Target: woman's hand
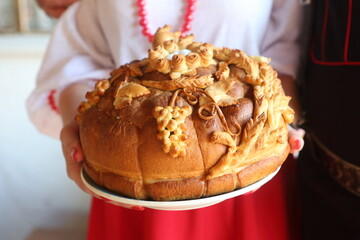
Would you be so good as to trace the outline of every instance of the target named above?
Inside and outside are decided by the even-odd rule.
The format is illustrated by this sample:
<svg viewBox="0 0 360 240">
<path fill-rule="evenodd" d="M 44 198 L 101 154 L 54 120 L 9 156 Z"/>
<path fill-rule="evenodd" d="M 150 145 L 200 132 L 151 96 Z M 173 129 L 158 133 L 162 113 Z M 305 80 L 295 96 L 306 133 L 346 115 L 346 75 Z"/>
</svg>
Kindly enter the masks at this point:
<svg viewBox="0 0 360 240">
<path fill-rule="evenodd" d="M 39 5 L 45 12 L 48 16 L 55 18 L 59 18 L 62 14 L 69 6 L 75 2 L 80 1 L 78 0 L 37 0 L 37 1 Z"/>
<path fill-rule="evenodd" d="M 84 154 L 82 150 L 79 138 L 79 129 L 78 125 L 74 120 L 64 127 L 61 131 L 60 136 L 60 141 L 61 139 L 63 153 L 66 161 L 66 169 L 68 177 L 75 182 L 80 189 L 89 194 L 99 199 L 101 199 L 108 203 L 127 208 L 135 210 L 144 210 L 144 207 L 140 206 L 135 206 L 111 201 L 110 199 L 106 199 L 96 194 L 86 187 L 81 178 L 81 171 L 84 159 L 85 159 Z"/>
<path fill-rule="evenodd" d="M 93 192 L 88 189 L 84 184 L 81 179 L 81 174 L 80 176 L 81 169 L 83 164 L 84 156 L 80 143 L 79 138 L 79 128 L 75 120 L 65 126 L 61 131 L 60 135 L 60 139 L 62 144 L 62 148 L 66 163 L 66 169 L 68 177 L 72 180 L 85 192 L 94 196 Z"/>
<path fill-rule="evenodd" d="M 302 149 L 304 145 L 304 140 L 303 138 L 305 134 L 305 130 L 301 129 L 302 128 L 296 129 L 294 128 L 289 125 L 288 128 L 289 139 L 288 140 L 290 147 L 290 153 L 292 153 L 296 159 L 299 153 Z"/>
<path fill-rule="evenodd" d="M 92 90 L 87 83 L 81 82 L 77 82 L 68 86 L 61 92 L 59 102 L 59 108 L 64 126 L 61 131 L 60 137 L 63 153 L 66 163 L 66 169 L 68 177 L 75 182 L 77 186 L 85 192 L 95 197 L 118 206 L 136 210 L 143 210 L 144 207 L 125 204 L 114 202 L 109 199 L 106 199 L 96 194 L 86 187 L 81 178 L 81 171 L 85 157 L 84 153 L 81 146 L 79 134 L 79 127 L 74 118 L 77 113 L 77 108 L 80 102 L 83 101 L 86 92 Z"/>
</svg>

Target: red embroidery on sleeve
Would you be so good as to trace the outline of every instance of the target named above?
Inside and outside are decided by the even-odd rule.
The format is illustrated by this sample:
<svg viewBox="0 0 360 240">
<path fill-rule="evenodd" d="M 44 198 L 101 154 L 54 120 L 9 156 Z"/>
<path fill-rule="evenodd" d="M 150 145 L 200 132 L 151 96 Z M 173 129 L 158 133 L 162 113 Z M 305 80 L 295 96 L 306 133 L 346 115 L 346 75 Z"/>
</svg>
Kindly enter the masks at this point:
<svg viewBox="0 0 360 240">
<path fill-rule="evenodd" d="M 50 91 L 47 98 L 48 102 L 48 103 L 50 107 L 54 112 L 59 113 L 59 110 L 57 106 L 56 107 L 55 99 L 54 95 L 56 94 L 56 89 L 55 91 L 54 89 Z"/>
</svg>

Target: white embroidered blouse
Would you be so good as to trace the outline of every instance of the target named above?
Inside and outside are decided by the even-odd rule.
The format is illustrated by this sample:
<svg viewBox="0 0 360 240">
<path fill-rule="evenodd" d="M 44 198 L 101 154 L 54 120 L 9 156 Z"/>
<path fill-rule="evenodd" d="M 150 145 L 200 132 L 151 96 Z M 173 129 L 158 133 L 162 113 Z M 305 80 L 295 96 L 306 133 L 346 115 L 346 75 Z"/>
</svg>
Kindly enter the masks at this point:
<svg viewBox="0 0 360 240">
<path fill-rule="evenodd" d="M 62 126 L 61 119 L 56 109 L 59 93 L 68 85 L 76 81 L 90 81 L 108 78 L 110 71 L 119 66 L 136 59 L 147 57 L 147 51 L 151 46 L 146 37 L 142 34 L 135 0 L 83 0 L 78 3 L 72 5 L 59 20 L 55 27 L 39 72 L 35 88 L 27 100 L 27 107 L 30 118 L 40 132 L 51 136 L 58 137 Z M 295 76 L 297 71 L 299 59 L 299 40 L 301 25 L 302 7 L 298 0 L 226 0 L 222 1 L 214 0 L 197 0 L 194 18 L 190 32 L 195 35 L 195 41 L 207 42 L 219 47 L 225 46 L 231 48 L 240 49 L 249 55 L 260 55 L 272 58 L 270 64 L 279 72 Z M 185 12 L 186 0 L 148 0 L 146 6 L 148 14 L 149 26 L 153 33 L 159 28 L 166 24 L 171 25 L 174 31 L 181 29 Z"/>
</svg>

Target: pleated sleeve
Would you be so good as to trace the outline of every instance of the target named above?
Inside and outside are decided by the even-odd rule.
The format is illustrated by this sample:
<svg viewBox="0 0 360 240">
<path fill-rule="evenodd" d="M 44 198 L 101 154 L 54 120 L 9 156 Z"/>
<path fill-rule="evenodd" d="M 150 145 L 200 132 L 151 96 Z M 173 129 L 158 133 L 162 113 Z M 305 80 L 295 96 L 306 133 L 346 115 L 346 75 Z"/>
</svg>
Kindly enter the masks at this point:
<svg viewBox="0 0 360 240">
<path fill-rule="evenodd" d="M 300 56 L 301 36 L 302 29 L 303 7 L 299 0 L 274 0 L 273 2 L 272 11 L 266 31 L 264 35 L 264 38 L 260 47 L 261 55 L 266 56 L 271 58 L 271 64 L 278 72 L 289 75 L 293 77 L 296 77 L 299 65 Z"/>
<path fill-rule="evenodd" d="M 114 67 L 114 62 L 110 53 L 106 39 L 101 30 L 96 14 L 96 3 L 92 0 L 87 0 L 72 5 L 62 16 L 58 21 L 53 31 L 41 66 L 36 81 L 36 86 L 28 98 L 26 104 L 29 116 L 31 120 L 40 132 L 53 137 L 58 137 L 62 126 L 62 122 L 57 107 L 59 96 L 62 90 L 70 84 L 80 81 L 84 81 L 93 86 L 97 80 L 107 78 L 109 73 Z"/>
</svg>

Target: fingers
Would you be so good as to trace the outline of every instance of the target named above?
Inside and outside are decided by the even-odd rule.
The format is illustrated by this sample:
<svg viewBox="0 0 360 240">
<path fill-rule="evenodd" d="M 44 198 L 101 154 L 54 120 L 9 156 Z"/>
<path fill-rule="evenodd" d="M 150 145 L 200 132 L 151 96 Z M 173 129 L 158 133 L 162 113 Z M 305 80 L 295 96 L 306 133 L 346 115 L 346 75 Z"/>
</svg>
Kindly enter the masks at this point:
<svg viewBox="0 0 360 240">
<path fill-rule="evenodd" d="M 300 129 L 295 129 L 290 126 L 289 126 L 288 130 L 289 136 L 289 140 L 288 140 L 290 147 L 290 153 L 291 153 L 295 156 L 293 157 L 297 157 L 297 156 L 303 147 L 304 145 L 304 140 L 303 138 L 305 134 L 305 132 L 303 129 L 299 128 Z"/>
<path fill-rule="evenodd" d="M 81 177 L 81 172 L 84 156 L 80 143 L 78 132 L 78 126 L 75 121 L 74 121 L 62 128 L 60 135 L 60 141 L 61 139 L 63 153 L 66 161 L 66 168 L 68 177 L 72 180 L 85 192 L 89 194 L 94 195 L 83 183 Z"/>
<path fill-rule="evenodd" d="M 79 136 L 79 130 L 78 126 L 75 121 L 73 121 L 62 129 L 60 134 L 60 138 L 62 145 L 64 155 L 66 160 L 69 161 L 81 162 L 84 158 L 84 155 L 81 146 Z"/>
<path fill-rule="evenodd" d="M 80 189 L 89 194 L 97 198 L 105 201 L 114 205 L 130 209 L 141 211 L 145 209 L 143 206 L 136 206 L 122 203 L 113 201 L 100 196 L 91 191 L 83 182 L 81 176 L 81 172 L 84 159 L 84 154 L 81 147 L 79 136 L 79 128 L 75 121 L 74 121 L 62 128 L 60 135 L 60 141 L 61 139 L 63 153 L 66 161 L 66 168 L 68 177 L 76 183 Z"/>
<path fill-rule="evenodd" d="M 71 162 L 67 162 L 66 167 L 67 173 L 69 178 L 75 182 L 78 187 L 86 193 L 94 196 L 97 197 L 97 195 L 87 188 L 83 182 L 81 178 L 81 173 L 82 165 L 81 161 L 80 163 L 73 161 L 69 161 Z"/>
</svg>

